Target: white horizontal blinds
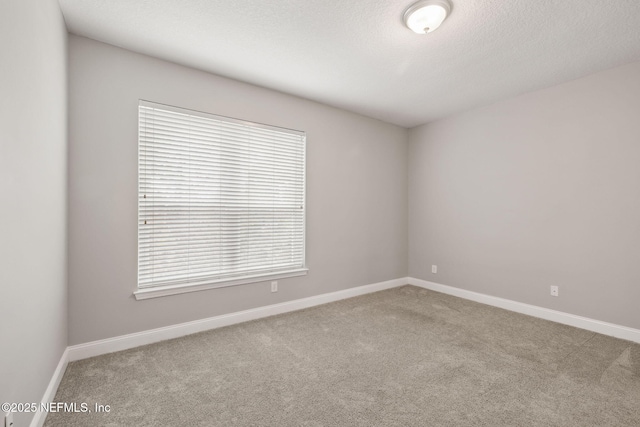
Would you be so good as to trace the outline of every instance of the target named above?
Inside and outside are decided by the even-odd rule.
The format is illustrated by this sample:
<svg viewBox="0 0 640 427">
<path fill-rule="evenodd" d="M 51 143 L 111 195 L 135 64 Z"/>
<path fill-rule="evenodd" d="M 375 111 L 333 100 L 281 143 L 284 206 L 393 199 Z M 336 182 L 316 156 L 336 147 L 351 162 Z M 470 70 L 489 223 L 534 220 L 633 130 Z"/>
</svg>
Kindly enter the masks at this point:
<svg viewBox="0 0 640 427">
<path fill-rule="evenodd" d="M 289 271 L 304 268 L 305 133 L 269 127 L 141 101 L 139 108 L 139 178 L 138 287 L 146 287 L 199 282 Z"/>
</svg>

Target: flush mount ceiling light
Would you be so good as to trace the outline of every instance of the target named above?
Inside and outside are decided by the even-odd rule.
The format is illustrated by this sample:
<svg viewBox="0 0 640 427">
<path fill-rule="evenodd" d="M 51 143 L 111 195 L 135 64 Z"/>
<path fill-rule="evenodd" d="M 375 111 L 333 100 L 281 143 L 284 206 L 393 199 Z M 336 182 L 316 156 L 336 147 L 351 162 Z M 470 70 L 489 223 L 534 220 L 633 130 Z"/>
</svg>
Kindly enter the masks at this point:
<svg viewBox="0 0 640 427">
<path fill-rule="evenodd" d="M 421 0 L 410 6 L 404 13 L 404 22 L 406 26 L 416 33 L 421 34 L 429 33 L 437 29 L 447 17 L 451 13 L 452 5 L 449 0 Z"/>
</svg>

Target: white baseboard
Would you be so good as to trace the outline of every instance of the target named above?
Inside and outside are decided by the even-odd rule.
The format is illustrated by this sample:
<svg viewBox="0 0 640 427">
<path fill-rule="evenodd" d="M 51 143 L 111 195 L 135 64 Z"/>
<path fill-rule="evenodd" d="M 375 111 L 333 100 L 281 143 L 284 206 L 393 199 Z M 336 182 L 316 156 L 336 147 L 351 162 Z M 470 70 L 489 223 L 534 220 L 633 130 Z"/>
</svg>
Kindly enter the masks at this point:
<svg viewBox="0 0 640 427">
<path fill-rule="evenodd" d="M 128 349 L 165 340 L 248 321 L 302 309 L 357 296 L 405 285 L 409 283 L 407 277 L 391 280 L 344 290 L 247 310 L 150 330 L 72 346 L 68 347 L 69 355 L 69 362 L 109 353 Z"/>
<path fill-rule="evenodd" d="M 63 353 L 54 373 L 42 398 L 41 403 L 45 403 L 45 404 L 53 402 L 54 398 L 64 374 L 69 360 L 69 348 L 67 347 Z M 48 412 L 36 411 L 34 416 L 30 424 L 30 427 L 41 427 L 44 423 Z"/>
<path fill-rule="evenodd" d="M 492 296 L 419 279 L 408 277 L 408 283 L 412 285 L 466 299 L 520 313 L 595 332 L 635 342 L 640 344 L 640 330 L 558 311 L 528 304 Z"/>
</svg>

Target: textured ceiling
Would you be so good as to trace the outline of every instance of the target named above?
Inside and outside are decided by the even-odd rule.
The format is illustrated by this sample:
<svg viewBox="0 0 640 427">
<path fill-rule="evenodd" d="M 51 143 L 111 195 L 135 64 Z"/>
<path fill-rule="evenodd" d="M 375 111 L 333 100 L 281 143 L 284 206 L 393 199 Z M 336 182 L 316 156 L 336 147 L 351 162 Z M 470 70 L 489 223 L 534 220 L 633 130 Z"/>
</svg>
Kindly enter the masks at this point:
<svg viewBox="0 0 640 427">
<path fill-rule="evenodd" d="M 177 63 L 332 105 L 409 128 L 455 113 L 529 91 L 549 86 L 640 59 L 640 0 L 453 0 L 453 12 L 436 32 L 417 36 L 402 24 L 402 14 L 413 0 L 325 0 L 316 2 L 297 0 L 59 0 L 70 32 Z"/>
</svg>

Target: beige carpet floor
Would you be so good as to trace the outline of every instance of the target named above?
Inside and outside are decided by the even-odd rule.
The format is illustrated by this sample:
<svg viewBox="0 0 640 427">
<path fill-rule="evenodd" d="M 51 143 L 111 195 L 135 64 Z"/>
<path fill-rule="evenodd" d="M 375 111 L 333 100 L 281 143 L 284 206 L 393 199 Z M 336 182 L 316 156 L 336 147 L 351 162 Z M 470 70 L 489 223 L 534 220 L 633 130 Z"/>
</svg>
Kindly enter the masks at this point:
<svg viewBox="0 0 640 427">
<path fill-rule="evenodd" d="M 329 304 L 71 363 L 68 367 L 54 401 L 110 405 L 110 413 L 50 413 L 45 426 L 512 426 L 640 426 L 640 345 L 410 286 L 406 286 Z"/>
</svg>

